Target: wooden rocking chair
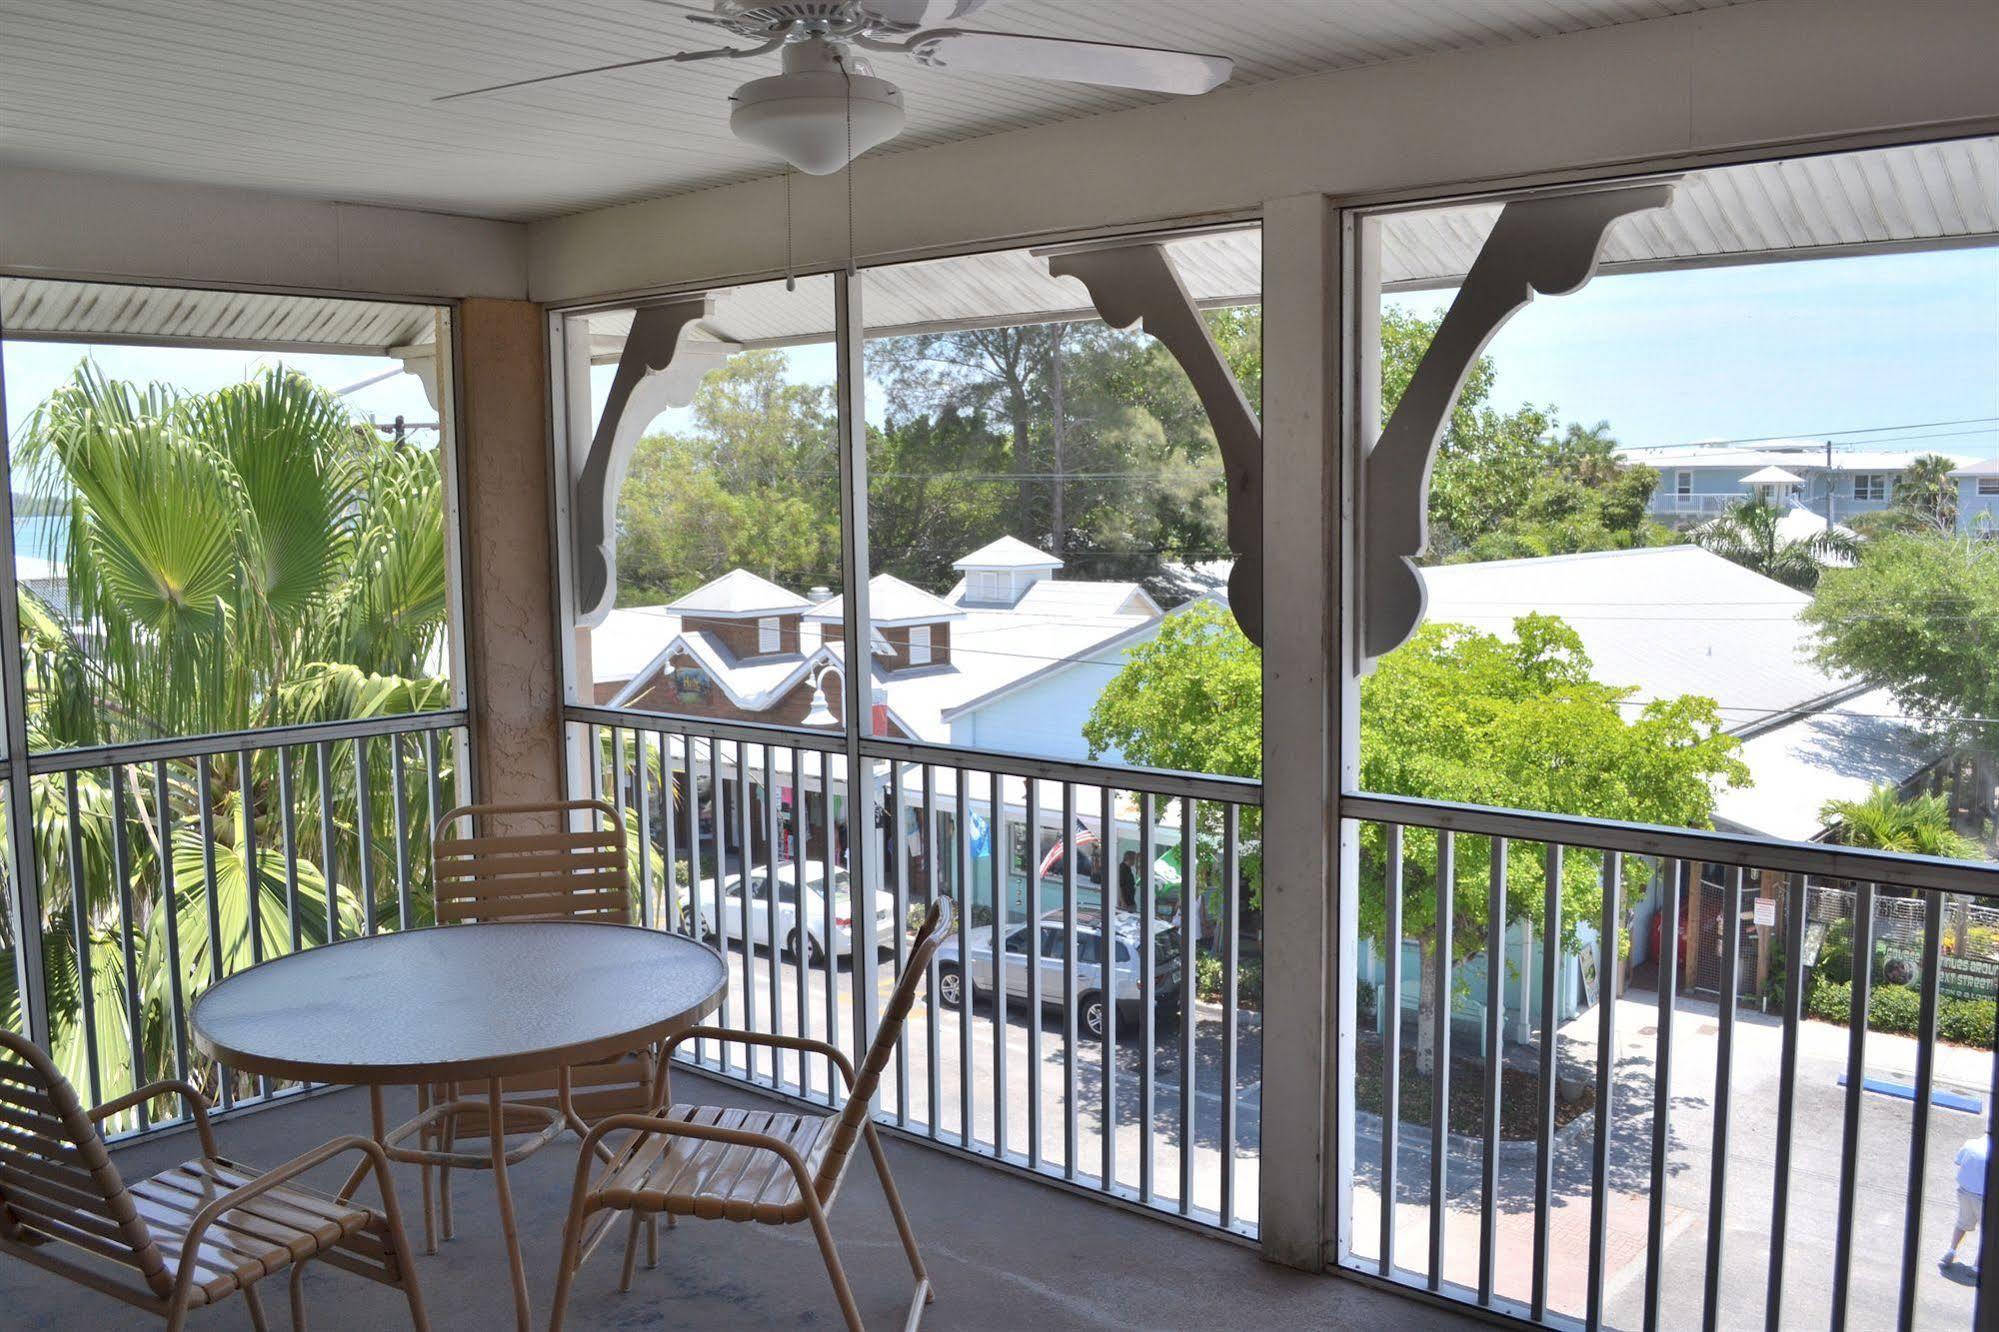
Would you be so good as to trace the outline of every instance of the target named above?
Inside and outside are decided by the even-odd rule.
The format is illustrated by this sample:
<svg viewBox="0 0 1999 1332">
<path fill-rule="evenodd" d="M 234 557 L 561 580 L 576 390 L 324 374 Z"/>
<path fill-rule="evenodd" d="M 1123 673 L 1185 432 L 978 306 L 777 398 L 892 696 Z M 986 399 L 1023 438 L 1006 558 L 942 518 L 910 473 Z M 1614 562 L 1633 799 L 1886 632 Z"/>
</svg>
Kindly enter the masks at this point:
<svg viewBox="0 0 1999 1332">
<path fill-rule="evenodd" d="M 417 1332 L 428 1327 L 385 1154 L 375 1142 L 357 1135 L 336 1139 L 263 1174 L 219 1154 L 200 1093 L 185 1081 L 157 1081 L 86 1113 L 71 1086 L 38 1046 L 0 1030 L 0 1250 L 164 1318 L 171 1332 L 182 1328 L 189 1312 L 241 1291 L 257 1332 L 268 1326 L 256 1283 L 289 1266 L 293 1326 L 305 1329 L 302 1278 L 307 1262 L 317 1260 L 402 1290 Z M 97 1129 L 101 1119 L 167 1094 L 180 1096 L 193 1118 L 203 1155 L 127 1188 Z M 361 1153 L 360 1173 L 373 1172 L 384 1204 L 381 1214 L 296 1183 L 297 1176 L 349 1151 Z M 95 1266 L 58 1254 L 57 1245 L 96 1259 Z"/>
<path fill-rule="evenodd" d="M 599 1211 L 632 1213 L 620 1290 L 630 1289 L 639 1219 L 660 1214 L 781 1225 L 810 1220 L 849 1332 L 862 1332 L 863 1325 L 826 1220 L 858 1140 L 865 1139 L 917 1283 L 904 1326 L 915 1329 L 934 1294 L 870 1114 L 870 1102 L 895 1048 L 931 959 L 952 926 L 953 903 L 940 897 L 928 912 L 858 1076 L 844 1053 L 825 1041 L 703 1027 L 686 1030 L 668 1041 L 662 1053 L 662 1086 L 672 1049 L 684 1041 L 701 1038 L 823 1055 L 841 1073 L 848 1099 L 838 1115 L 816 1115 L 676 1104 L 650 1115 L 615 1115 L 594 1127 L 579 1158 L 549 1332 L 559 1332 L 575 1273 L 616 1222 L 611 1215 L 586 1239 L 588 1220 Z M 605 1135 L 628 1130 L 634 1134 L 610 1161 L 593 1187 L 588 1180 L 597 1146 Z"/>
</svg>

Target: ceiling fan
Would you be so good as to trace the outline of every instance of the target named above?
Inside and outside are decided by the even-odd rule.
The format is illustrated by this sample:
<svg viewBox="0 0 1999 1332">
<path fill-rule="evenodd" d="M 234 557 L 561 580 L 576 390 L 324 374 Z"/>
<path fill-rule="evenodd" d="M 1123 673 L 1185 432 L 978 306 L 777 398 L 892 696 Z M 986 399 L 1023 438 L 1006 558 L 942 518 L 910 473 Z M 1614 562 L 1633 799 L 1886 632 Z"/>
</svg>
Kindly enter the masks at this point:
<svg viewBox="0 0 1999 1332">
<path fill-rule="evenodd" d="M 806 174 L 827 175 L 841 170 L 853 157 L 895 137 L 904 126 L 903 94 L 896 85 L 875 75 L 870 62 L 855 50 L 908 56 L 927 68 L 1041 78 L 1179 95 L 1205 94 L 1230 78 L 1234 61 L 1222 55 L 927 25 L 960 20 L 999 0 L 713 0 L 712 10 L 668 0 L 654 2 L 687 11 L 689 21 L 721 29 L 757 44 L 677 52 L 466 90 L 432 100 L 446 101 L 603 72 L 660 64 L 755 57 L 781 51 L 782 74 L 748 81 L 732 94 L 731 128 L 738 138 L 770 150 Z"/>
</svg>

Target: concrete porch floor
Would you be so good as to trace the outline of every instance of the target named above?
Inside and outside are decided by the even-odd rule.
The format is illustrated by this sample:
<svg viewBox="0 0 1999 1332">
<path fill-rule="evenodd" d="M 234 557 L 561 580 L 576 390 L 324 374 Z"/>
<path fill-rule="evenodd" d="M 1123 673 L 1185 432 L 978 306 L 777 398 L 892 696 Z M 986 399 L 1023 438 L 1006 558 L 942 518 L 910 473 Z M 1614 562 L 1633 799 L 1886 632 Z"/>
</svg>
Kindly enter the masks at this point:
<svg viewBox="0 0 1999 1332">
<path fill-rule="evenodd" d="M 1233 1328 L 1454 1328 L 1476 1326 L 1470 1320 L 1349 1282 L 1274 1268 L 1251 1250 L 891 1138 L 887 1150 L 938 1292 L 923 1325 L 934 1329 Z M 640 1271 L 629 1296 L 616 1291 L 621 1248 L 608 1242 L 578 1276 L 567 1325 L 577 1328 L 694 1329 L 841 1326 L 810 1230 L 685 1221 L 671 1233 L 662 1229 L 659 1268 Z M 454 1176 L 456 1239 L 419 1262 L 421 1289 L 436 1329 L 511 1328 L 513 1312 L 491 1183 L 486 1172 Z M 909 1275 L 882 1195 L 863 1155 L 846 1181 L 830 1218 L 855 1294 L 870 1327 L 898 1327 L 909 1295 Z M 344 1091 L 220 1123 L 217 1130 L 223 1153 L 249 1164 L 271 1167 L 331 1137 L 367 1130 L 366 1098 Z M 537 1328 L 545 1326 L 576 1150 L 572 1138 L 559 1141 L 512 1171 Z M 9 1330 L 159 1327 L 155 1318 L 16 1261 L 0 1259 L 0 1320 Z M 334 1270 L 315 1268 L 306 1281 L 312 1327 L 392 1329 L 409 1325 L 401 1294 Z M 197 1153 L 192 1133 L 115 1152 L 126 1178 L 141 1178 Z M 691 1073 L 676 1076 L 677 1099 L 746 1106 L 763 1103 L 754 1093 Z M 235 1297 L 190 1319 L 193 1328 L 249 1328 L 245 1303 Z M 417 1248 L 421 1249 L 419 1185 L 414 1168 L 401 1168 L 396 1181 Z M 284 1282 L 272 1280 L 265 1293 L 274 1327 L 286 1326 Z M 414 1113 L 413 1097 L 393 1093 L 391 1118 Z M 337 1188 L 338 1170 L 312 1181 Z"/>
</svg>

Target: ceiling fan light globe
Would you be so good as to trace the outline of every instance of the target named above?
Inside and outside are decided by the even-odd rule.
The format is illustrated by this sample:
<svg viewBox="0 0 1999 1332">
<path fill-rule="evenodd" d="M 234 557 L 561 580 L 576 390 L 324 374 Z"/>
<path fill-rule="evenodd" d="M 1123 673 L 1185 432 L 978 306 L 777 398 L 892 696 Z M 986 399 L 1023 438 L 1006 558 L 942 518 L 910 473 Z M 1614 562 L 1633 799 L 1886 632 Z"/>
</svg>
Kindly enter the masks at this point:
<svg viewBox="0 0 1999 1332">
<path fill-rule="evenodd" d="M 905 124 L 902 92 L 887 80 L 858 74 L 853 78 L 850 98 L 847 77 L 835 71 L 790 72 L 745 83 L 731 97 L 730 129 L 739 138 L 773 153 L 804 173 L 823 176 L 840 171 L 849 161 L 848 116 L 851 107 L 851 151 L 855 157 L 898 136 Z"/>
</svg>

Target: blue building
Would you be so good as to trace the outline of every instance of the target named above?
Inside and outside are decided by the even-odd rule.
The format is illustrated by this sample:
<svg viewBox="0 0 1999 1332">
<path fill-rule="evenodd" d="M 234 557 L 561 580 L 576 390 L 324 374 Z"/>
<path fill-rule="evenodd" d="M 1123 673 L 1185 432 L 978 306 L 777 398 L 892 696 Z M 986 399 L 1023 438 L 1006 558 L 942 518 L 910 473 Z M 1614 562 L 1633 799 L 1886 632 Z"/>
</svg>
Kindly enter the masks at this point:
<svg viewBox="0 0 1999 1332">
<path fill-rule="evenodd" d="M 1672 526 L 1689 526 L 1715 517 L 1736 504 L 1753 499 L 1808 509 L 1834 525 L 1889 506 L 1902 473 L 1922 453 L 1850 450 L 1807 439 L 1759 442 L 1753 447 L 1695 444 L 1624 450 L 1624 461 L 1652 466 L 1660 475 L 1649 506 L 1654 519 Z"/>
</svg>

